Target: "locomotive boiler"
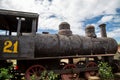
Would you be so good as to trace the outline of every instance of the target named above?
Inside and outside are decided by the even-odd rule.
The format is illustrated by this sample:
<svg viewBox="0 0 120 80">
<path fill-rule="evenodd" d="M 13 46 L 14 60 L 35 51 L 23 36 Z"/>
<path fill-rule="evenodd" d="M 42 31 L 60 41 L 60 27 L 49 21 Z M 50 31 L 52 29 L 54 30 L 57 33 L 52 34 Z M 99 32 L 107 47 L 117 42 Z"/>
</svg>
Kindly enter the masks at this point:
<svg viewBox="0 0 120 80">
<path fill-rule="evenodd" d="M 44 34 L 45 33 L 41 34 L 35 36 L 35 56 L 38 57 L 51 57 L 49 56 L 53 57 L 68 56 L 83 55 L 87 55 L 104 54 L 112 54 L 116 53 L 117 49 L 117 44 L 115 40 L 111 38 L 107 38 L 106 33 L 107 32 L 103 30 L 105 29 L 105 24 L 100 25 L 101 29 L 102 29 L 101 31 L 102 37 L 97 38 L 95 33 L 94 30 L 94 26 L 89 26 L 85 29 L 86 33 L 86 36 L 81 36 L 72 34 L 72 31 L 70 29 L 70 25 L 68 23 L 64 22 L 59 25 L 59 30 L 58 34 L 46 34 L 48 33 Z"/>
<path fill-rule="evenodd" d="M 25 12 L 8 10 L 0 10 L 0 30 L 2 34 L 0 34 L 0 63 L 4 65 L 0 65 L 0 67 L 1 67 L 6 64 L 6 60 L 11 59 L 15 59 L 17 62 L 16 66 L 19 66 L 18 72 L 20 73 L 24 73 L 27 80 L 31 80 L 30 77 L 31 76 L 36 73 L 37 75 L 35 76 L 39 77 L 42 70 L 52 70 L 62 75 L 61 77 L 63 78 L 67 75 L 64 73 L 69 73 L 71 76 L 74 73 L 80 74 L 80 72 L 85 72 L 87 75 L 86 71 L 95 71 L 98 69 L 94 68 L 87 68 L 90 67 L 96 67 L 97 63 L 95 62 L 100 59 L 96 59 L 99 56 L 103 57 L 103 60 L 107 60 L 112 63 L 113 59 L 113 57 L 117 50 L 118 46 L 116 40 L 112 38 L 107 37 L 106 29 L 106 25 L 104 24 L 99 25 L 101 32 L 101 37 L 97 37 L 95 33 L 95 27 L 91 25 L 86 27 L 85 30 L 85 36 L 81 36 L 76 34 L 72 34 L 72 30 L 70 28 L 70 24 L 66 22 L 62 22 L 59 26 L 59 28 L 58 33 L 54 34 L 51 34 L 47 32 L 43 32 L 42 34 L 38 34 L 37 31 L 38 23 L 38 19 L 39 15 L 36 13 Z M 87 58 L 83 61 L 79 61 L 76 63 L 72 62 L 74 58 L 80 58 L 82 57 Z M 68 59 L 68 63 L 63 62 L 65 63 L 61 69 L 61 59 Z M 94 62 L 87 59 L 90 57 L 94 57 L 95 58 Z M 68 79 L 66 80 L 70 80 L 72 79 Z M 89 75 L 91 75 L 90 72 Z"/>
</svg>

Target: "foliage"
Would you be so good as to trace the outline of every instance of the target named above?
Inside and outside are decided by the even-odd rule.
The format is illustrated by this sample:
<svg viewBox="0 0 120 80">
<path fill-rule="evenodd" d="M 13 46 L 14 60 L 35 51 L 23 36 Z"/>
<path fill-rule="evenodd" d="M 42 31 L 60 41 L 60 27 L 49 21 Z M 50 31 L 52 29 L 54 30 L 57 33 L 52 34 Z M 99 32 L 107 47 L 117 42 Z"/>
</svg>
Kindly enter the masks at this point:
<svg viewBox="0 0 120 80">
<path fill-rule="evenodd" d="M 43 71 L 41 74 L 41 76 L 40 80 L 58 80 L 58 74 L 56 74 L 52 71 L 48 72 L 47 71 Z"/>
<path fill-rule="evenodd" d="M 104 80 L 113 80 L 114 78 L 114 76 L 112 72 L 112 67 L 107 64 L 109 63 L 105 62 L 100 62 L 98 66 L 99 68 L 99 74 L 101 79 Z"/>
<path fill-rule="evenodd" d="M 58 74 L 56 74 L 52 71 L 48 72 L 47 71 L 43 71 L 40 76 L 39 79 L 40 80 L 58 80 Z M 32 75 L 31 78 L 31 80 L 36 80 L 36 76 L 34 75 Z M 37 77 L 37 79 L 38 79 L 38 78 Z"/>
<path fill-rule="evenodd" d="M 10 69 L 11 67 L 7 68 L 0 68 L 0 80 L 6 80 L 12 78 L 13 76 L 14 75 L 10 74 Z"/>
<path fill-rule="evenodd" d="M 32 79 L 30 80 L 35 80 L 36 78 L 35 74 L 34 76 L 33 74 L 30 78 Z"/>
</svg>

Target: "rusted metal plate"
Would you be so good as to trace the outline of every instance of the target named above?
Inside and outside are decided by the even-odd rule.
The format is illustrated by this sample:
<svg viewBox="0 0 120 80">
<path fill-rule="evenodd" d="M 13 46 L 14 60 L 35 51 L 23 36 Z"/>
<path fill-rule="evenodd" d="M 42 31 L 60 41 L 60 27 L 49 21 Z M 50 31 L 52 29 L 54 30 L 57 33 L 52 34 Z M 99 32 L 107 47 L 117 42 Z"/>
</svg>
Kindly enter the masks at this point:
<svg viewBox="0 0 120 80">
<path fill-rule="evenodd" d="M 32 37 L 26 36 L 18 36 L 20 37 L 14 36 L 0 36 L 0 43 L 1 41 L 0 46 L 0 51 L 1 55 L 0 53 L 0 59 L 15 59 L 26 58 L 30 58 L 28 59 L 33 58 L 34 58 L 34 41 Z"/>
<path fill-rule="evenodd" d="M 34 58 L 34 51 L 35 45 L 33 37 L 29 36 L 23 36 L 19 37 L 20 46 L 19 50 L 20 48 L 20 55 L 18 56 L 23 57 L 30 58 Z"/>
</svg>

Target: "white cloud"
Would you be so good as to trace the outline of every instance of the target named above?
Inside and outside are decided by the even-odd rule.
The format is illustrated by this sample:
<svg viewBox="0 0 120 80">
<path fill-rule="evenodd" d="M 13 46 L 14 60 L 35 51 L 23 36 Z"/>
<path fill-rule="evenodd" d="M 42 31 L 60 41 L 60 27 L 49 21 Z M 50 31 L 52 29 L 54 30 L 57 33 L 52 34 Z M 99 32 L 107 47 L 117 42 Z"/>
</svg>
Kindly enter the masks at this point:
<svg viewBox="0 0 120 80">
<path fill-rule="evenodd" d="M 120 28 L 117 28 L 112 31 L 107 33 L 108 35 L 108 37 L 119 38 L 120 36 L 119 32 L 120 34 Z"/>
<path fill-rule="evenodd" d="M 120 16 L 119 15 L 115 15 L 117 16 L 114 16 L 113 22 L 118 23 L 120 23 Z"/>
<path fill-rule="evenodd" d="M 99 24 L 108 22 L 112 20 L 113 18 L 113 16 L 103 16 L 105 17 L 101 17 L 103 18 L 98 22 Z"/>
<path fill-rule="evenodd" d="M 9 9 L 21 11 L 36 12 L 40 14 L 39 21 L 39 27 L 44 28 L 57 30 L 60 23 L 60 22 L 65 21 L 69 22 L 71 24 L 71 28 L 73 32 L 73 33 L 84 34 L 83 22 L 81 22 L 87 19 L 91 19 L 93 17 L 106 14 L 113 14 L 117 13 L 115 11 L 116 8 L 120 7 L 119 2 L 120 4 L 120 0 L 88 0 L 52 0 L 50 3 L 49 0 L 1 0 L 0 3 L 1 3 L 0 8 L 3 9 Z M 113 17 L 108 16 L 110 17 L 102 17 L 104 18 L 100 21 L 103 22 L 108 21 Z M 53 18 L 49 18 L 50 15 L 55 15 L 58 17 Z"/>
</svg>

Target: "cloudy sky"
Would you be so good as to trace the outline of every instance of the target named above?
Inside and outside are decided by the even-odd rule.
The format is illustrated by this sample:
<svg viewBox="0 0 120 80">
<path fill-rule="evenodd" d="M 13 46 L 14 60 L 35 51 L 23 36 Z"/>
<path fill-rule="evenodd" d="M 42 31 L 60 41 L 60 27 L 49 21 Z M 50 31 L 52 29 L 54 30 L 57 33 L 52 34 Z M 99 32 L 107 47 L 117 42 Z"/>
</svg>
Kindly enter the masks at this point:
<svg viewBox="0 0 120 80">
<path fill-rule="evenodd" d="M 102 23 L 106 23 L 107 25 L 107 31 L 108 37 L 112 37 L 116 39 L 119 44 L 120 42 L 120 0 L 0 0 L 0 9 L 14 10 L 21 11 L 34 12 L 39 14 L 39 19 L 38 32 L 47 31 L 48 31 L 53 34 L 58 32 L 58 25 L 62 22 L 67 22 L 71 25 L 71 29 L 73 33 L 74 34 L 84 35 L 82 36 L 86 35 L 85 34 L 84 30 L 86 26 L 90 25 L 94 25 L 95 27 L 97 36 L 100 37 L 100 30 L 98 26 L 99 25 Z"/>
</svg>

